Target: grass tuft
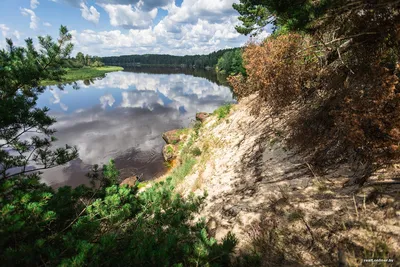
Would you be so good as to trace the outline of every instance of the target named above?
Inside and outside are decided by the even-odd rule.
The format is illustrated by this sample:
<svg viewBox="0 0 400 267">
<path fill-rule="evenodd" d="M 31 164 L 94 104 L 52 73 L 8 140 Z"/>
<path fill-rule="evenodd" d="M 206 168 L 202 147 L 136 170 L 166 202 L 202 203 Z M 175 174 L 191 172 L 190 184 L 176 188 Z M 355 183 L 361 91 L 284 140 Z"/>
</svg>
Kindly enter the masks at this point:
<svg viewBox="0 0 400 267">
<path fill-rule="evenodd" d="M 186 157 L 181 164 L 173 170 L 168 178 L 171 178 L 173 184 L 177 184 L 183 180 L 187 175 L 189 175 L 193 167 L 196 163 L 196 161 L 195 159 L 190 157 Z"/>
<path fill-rule="evenodd" d="M 213 114 L 216 115 L 218 119 L 222 119 L 226 117 L 229 114 L 232 107 L 232 104 L 227 104 L 225 105 L 224 105 L 215 110 Z"/>
</svg>

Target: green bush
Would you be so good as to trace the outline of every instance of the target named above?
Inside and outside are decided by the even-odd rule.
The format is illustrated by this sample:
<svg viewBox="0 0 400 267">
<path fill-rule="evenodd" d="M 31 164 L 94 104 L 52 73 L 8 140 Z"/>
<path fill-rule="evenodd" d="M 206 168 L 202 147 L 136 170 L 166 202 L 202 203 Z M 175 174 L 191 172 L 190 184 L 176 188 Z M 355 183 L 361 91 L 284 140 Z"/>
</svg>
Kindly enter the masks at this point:
<svg viewBox="0 0 400 267">
<path fill-rule="evenodd" d="M 100 61 L 95 61 L 90 65 L 93 67 L 103 67 L 104 65 L 104 63 Z"/>
<path fill-rule="evenodd" d="M 192 155 L 196 156 L 200 156 L 202 152 L 201 151 L 198 147 L 194 147 L 191 151 Z"/>
<path fill-rule="evenodd" d="M 1 247 L 0 260 L 7 266 L 57 265 L 68 266 L 148 266 L 175 266 L 224 266 L 229 265 L 229 257 L 238 241 L 230 234 L 220 243 L 208 236 L 204 222 L 191 223 L 204 198 L 192 196 L 184 198 L 174 192 L 171 179 L 154 185 L 141 194 L 137 194 L 137 187 L 120 186 L 116 184 L 107 187 L 93 188 L 82 186 L 75 189 L 64 187 L 56 191 L 39 182 L 39 177 L 21 177 L 11 180 L 0 182 L 0 210 L 2 215 L 0 219 L 1 231 L 0 243 Z M 106 177 L 114 167 L 112 161 L 103 173 L 102 179 L 112 180 L 116 177 Z"/>
</svg>

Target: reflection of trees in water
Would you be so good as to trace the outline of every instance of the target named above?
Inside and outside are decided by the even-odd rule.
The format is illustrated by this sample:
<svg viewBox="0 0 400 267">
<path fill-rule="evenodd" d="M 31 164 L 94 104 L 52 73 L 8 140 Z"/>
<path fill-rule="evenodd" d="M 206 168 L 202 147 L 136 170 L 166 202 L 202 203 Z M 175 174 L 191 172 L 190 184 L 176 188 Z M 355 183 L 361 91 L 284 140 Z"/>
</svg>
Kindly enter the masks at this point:
<svg viewBox="0 0 400 267">
<path fill-rule="evenodd" d="M 104 79 L 106 76 L 106 74 L 93 78 L 83 80 L 83 84 L 87 86 L 93 85 L 95 82 L 95 81 Z"/>
<path fill-rule="evenodd" d="M 197 69 L 184 68 L 174 67 L 144 67 L 125 67 L 124 71 L 137 73 L 160 74 L 181 74 L 190 75 L 196 77 L 204 78 L 218 85 L 226 86 L 230 88 L 230 86 L 227 81 L 227 76 L 218 73 L 213 70 Z"/>
<path fill-rule="evenodd" d="M 92 79 L 88 79 L 83 81 L 84 85 L 89 86 L 92 84 L 94 84 L 95 80 L 93 77 Z M 104 78 L 105 76 L 99 78 L 101 78 L 101 79 Z M 97 80 L 101 80 L 99 79 L 97 79 Z"/>
<path fill-rule="evenodd" d="M 79 80 L 71 82 L 66 82 L 55 85 L 53 85 L 57 87 L 61 90 L 63 90 L 65 86 L 70 86 L 74 89 L 80 89 L 77 83 L 78 81 Z M 89 86 L 94 84 L 95 82 L 95 81 L 104 79 L 106 77 L 105 73 L 104 75 L 94 78 L 82 80 L 82 81 L 85 86 Z M 51 87 L 50 85 L 49 87 Z"/>
</svg>

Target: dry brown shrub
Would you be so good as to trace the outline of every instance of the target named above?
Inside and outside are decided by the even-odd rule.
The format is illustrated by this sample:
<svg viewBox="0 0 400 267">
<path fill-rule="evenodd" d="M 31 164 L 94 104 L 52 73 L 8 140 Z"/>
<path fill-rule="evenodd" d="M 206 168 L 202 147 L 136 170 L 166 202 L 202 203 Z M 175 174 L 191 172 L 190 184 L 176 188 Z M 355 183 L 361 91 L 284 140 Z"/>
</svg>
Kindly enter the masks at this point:
<svg viewBox="0 0 400 267">
<path fill-rule="evenodd" d="M 326 65 L 319 74 L 317 87 L 315 91 L 319 93 L 307 98 L 307 103 L 291 123 L 292 134 L 291 138 L 292 144 L 299 146 L 303 150 L 312 151 L 312 160 L 316 166 L 327 167 L 342 161 L 357 163 L 356 166 L 363 166 L 360 178 L 355 181 L 361 185 L 372 171 L 383 165 L 392 163 L 400 158 L 400 105 L 399 60 L 400 50 L 398 33 L 400 22 L 399 12 L 382 5 L 380 9 L 361 5 L 366 10 L 362 15 L 356 10 L 351 9 L 340 16 L 336 16 L 328 27 L 316 34 L 319 41 L 319 50 L 325 50 Z M 347 31 L 341 34 L 350 37 L 331 37 L 334 25 L 341 30 Z M 327 47 L 322 42 L 329 43 Z"/>
<path fill-rule="evenodd" d="M 240 76 L 230 77 L 229 81 L 233 87 L 235 92 L 239 98 L 247 96 L 255 92 L 259 92 L 260 98 L 270 106 L 276 109 L 280 109 L 286 107 L 300 96 L 306 94 L 311 87 L 310 81 L 312 81 L 318 69 L 317 58 L 312 50 L 303 48 L 309 46 L 310 38 L 302 36 L 298 34 L 290 34 L 272 38 L 268 38 L 260 45 L 252 43 L 247 46 L 243 53 L 243 58 L 247 73 L 247 77 Z"/>
<path fill-rule="evenodd" d="M 323 97 L 315 96 L 311 97 L 305 105 L 301 108 L 296 117 L 292 117 L 289 124 L 291 130 L 289 142 L 311 155 L 310 161 L 317 167 L 325 168 L 344 161 L 354 163 L 358 166 L 367 167 L 362 170 L 366 176 L 383 164 L 387 164 L 400 159 L 400 87 L 398 76 L 382 67 L 377 66 L 369 71 L 355 75 L 348 76 L 329 73 L 323 79 L 332 81 L 326 84 L 324 90 L 328 91 Z M 335 84 L 331 84 L 333 80 Z"/>
<path fill-rule="evenodd" d="M 342 161 L 350 161 L 358 164 L 354 166 L 364 166 L 366 176 L 378 167 L 400 159 L 400 86 L 399 82 L 400 72 L 399 64 L 400 46 L 400 5 L 398 1 L 380 0 L 375 4 L 365 0 L 355 2 L 342 0 L 340 5 L 319 24 L 312 36 L 290 34 L 266 39 L 262 44 L 248 44 L 243 53 L 247 77 L 237 76 L 229 80 L 239 98 L 258 92 L 261 101 L 270 106 L 278 113 L 285 108 L 298 109 L 297 116 L 290 118 L 290 127 L 289 142 L 310 156 L 310 163 L 325 168 Z M 259 110 L 258 103 L 253 108 Z"/>
</svg>

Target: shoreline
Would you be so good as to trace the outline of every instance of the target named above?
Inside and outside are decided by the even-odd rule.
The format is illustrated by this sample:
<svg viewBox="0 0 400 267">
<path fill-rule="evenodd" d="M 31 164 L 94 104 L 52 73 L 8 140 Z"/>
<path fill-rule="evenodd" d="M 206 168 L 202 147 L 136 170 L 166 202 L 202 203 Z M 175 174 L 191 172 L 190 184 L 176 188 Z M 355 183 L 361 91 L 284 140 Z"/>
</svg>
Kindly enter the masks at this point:
<svg viewBox="0 0 400 267">
<path fill-rule="evenodd" d="M 115 66 L 105 66 L 103 67 L 86 67 L 78 69 L 67 69 L 67 72 L 63 77 L 62 81 L 58 81 L 44 80 L 41 83 L 42 86 L 57 85 L 57 84 L 74 82 L 80 80 L 84 80 L 93 79 L 99 77 L 103 77 L 106 73 L 120 71 L 124 70 L 124 68 L 123 67 Z"/>
</svg>

